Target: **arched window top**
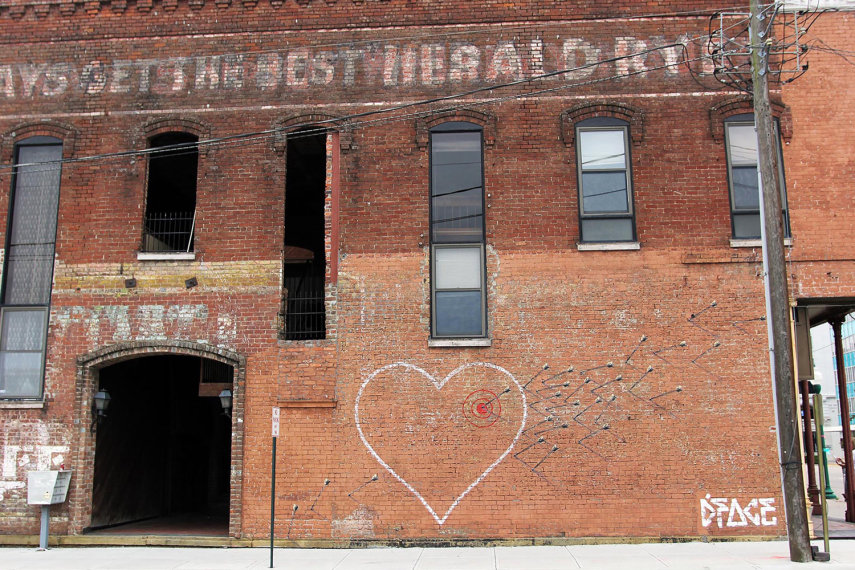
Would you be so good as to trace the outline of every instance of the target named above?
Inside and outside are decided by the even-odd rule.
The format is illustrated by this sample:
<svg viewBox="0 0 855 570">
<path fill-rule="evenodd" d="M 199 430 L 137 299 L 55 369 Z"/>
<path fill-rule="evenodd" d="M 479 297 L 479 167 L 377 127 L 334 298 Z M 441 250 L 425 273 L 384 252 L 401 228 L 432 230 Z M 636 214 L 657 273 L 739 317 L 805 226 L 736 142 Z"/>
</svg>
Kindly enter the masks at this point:
<svg viewBox="0 0 855 570">
<path fill-rule="evenodd" d="M 17 141 L 15 146 L 27 146 L 50 145 L 59 145 L 63 144 L 63 140 L 52 136 L 36 135 Z"/>
<path fill-rule="evenodd" d="M 576 123 L 576 127 L 596 127 L 619 126 L 624 127 L 630 125 L 629 121 L 611 117 L 592 117 Z"/>
<path fill-rule="evenodd" d="M 211 128 L 206 124 L 200 121 L 190 118 L 170 117 L 168 118 L 163 118 L 152 121 L 142 126 L 142 133 L 146 139 L 150 141 L 160 134 L 173 133 L 178 132 L 190 134 L 199 139 L 210 138 Z"/>
<path fill-rule="evenodd" d="M 416 120 L 416 142 L 418 147 L 422 149 L 427 147 L 429 140 L 429 132 L 444 132 L 483 131 L 484 146 L 491 149 L 495 143 L 496 133 L 496 118 L 492 115 L 469 109 L 458 109 L 453 111 L 440 112 L 434 115 Z"/>
<path fill-rule="evenodd" d="M 0 161 L 7 163 L 12 161 L 15 147 L 20 146 L 53 145 L 62 145 L 62 159 L 72 159 L 77 131 L 73 126 L 53 121 L 39 121 L 20 124 L 2 134 L 0 146 Z"/>
<path fill-rule="evenodd" d="M 722 101 L 710 108 L 709 114 L 710 120 L 710 131 L 714 140 L 719 143 L 724 142 L 724 123 L 738 121 L 753 121 L 754 106 L 752 98 L 748 96 L 739 96 Z M 787 143 L 791 140 L 793 132 L 792 118 L 790 108 L 780 101 L 772 100 L 770 104 L 773 117 L 778 121 L 781 139 Z"/>
<path fill-rule="evenodd" d="M 187 144 L 196 143 L 199 141 L 199 137 L 192 133 L 181 131 L 169 131 L 156 134 L 148 138 L 149 148 L 155 148 L 180 144 Z"/>
<path fill-rule="evenodd" d="M 308 129 L 315 130 L 318 134 L 335 131 L 340 133 L 339 143 L 340 151 L 345 153 L 353 149 L 354 145 L 353 136 L 354 129 L 350 122 L 335 115 L 320 113 L 303 114 L 291 115 L 278 120 L 273 125 L 274 132 L 273 142 L 274 150 L 281 154 L 285 152 L 287 147 L 288 134 L 298 130 Z"/>
<path fill-rule="evenodd" d="M 449 132 L 472 131 L 480 131 L 484 129 L 482 125 L 466 121 L 448 121 L 436 125 L 430 128 L 430 132 Z"/>
<path fill-rule="evenodd" d="M 561 115 L 561 133 L 564 144 L 568 147 L 575 145 L 576 127 L 603 126 L 630 126 L 631 142 L 636 145 L 640 145 L 644 136 L 644 113 L 641 109 L 624 103 L 612 101 L 587 101 L 564 111 Z M 598 126 L 588 121 L 602 121 Z"/>
<path fill-rule="evenodd" d="M 740 114 L 732 115 L 726 118 L 725 122 L 754 122 L 754 113 L 742 113 Z"/>
</svg>

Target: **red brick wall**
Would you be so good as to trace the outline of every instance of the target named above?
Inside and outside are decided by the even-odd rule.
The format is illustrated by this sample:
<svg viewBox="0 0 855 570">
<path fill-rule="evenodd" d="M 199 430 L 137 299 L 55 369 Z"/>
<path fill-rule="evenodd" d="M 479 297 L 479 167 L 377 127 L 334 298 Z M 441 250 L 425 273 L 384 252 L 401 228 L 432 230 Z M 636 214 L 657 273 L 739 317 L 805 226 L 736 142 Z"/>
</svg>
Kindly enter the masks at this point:
<svg viewBox="0 0 855 570">
<path fill-rule="evenodd" d="M 854 116 L 855 89 L 851 83 L 851 66 L 839 56 L 819 49 L 826 48 L 848 51 L 853 47 L 852 31 L 855 27 L 855 14 L 845 12 L 824 14 L 811 29 L 805 41 L 820 48 L 809 52 L 809 72 L 800 79 L 785 87 L 784 94 L 793 111 L 794 123 L 794 138 L 784 151 L 794 241 L 792 294 L 797 298 L 853 296 L 852 254 L 853 238 L 849 229 L 854 207 L 851 198 L 852 163 L 845 133 Z M 827 45 L 816 44 L 818 39 Z"/>
<path fill-rule="evenodd" d="M 298 539 L 439 539 L 613 536 L 781 535 L 784 531 L 766 343 L 759 251 L 732 249 L 724 147 L 713 136 L 709 109 L 738 94 L 704 90 L 681 68 L 652 69 L 678 61 L 679 47 L 567 77 L 504 90 L 498 84 L 584 63 L 583 45 L 600 60 L 664 44 L 707 33 L 707 17 L 585 21 L 606 11 L 623 17 L 651 10 L 639 3 L 591 3 L 582 8 L 540 3 L 505 4 L 425 2 L 339 3 L 231 5 L 139 11 L 140 4 L 77 5 L 74 14 L 36 19 L 30 7 L 14 21 L 9 8 L 0 11 L 6 43 L 0 64 L 0 127 L 6 164 L 22 125 L 46 120 L 74 127 L 74 158 L 143 148 L 154 121 L 194 121 L 206 139 L 300 124 L 301 115 L 338 117 L 484 87 L 472 108 L 486 115 L 490 140 L 485 155 L 489 348 L 429 348 L 428 152 L 419 120 L 423 107 L 341 123 L 340 159 L 339 206 L 338 281 L 327 286 L 336 314 L 326 341 L 277 341 L 286 163 L 279 136 L 211 145 L 200 152 L 196 261 L 138 261 L 147 163 L 141 156 L 65 165 L 43 409 L 0 409 L 2 483 L 19 483 L 38 458 L 62 456 L 76 470 L 71 505 L 57 510 L 56 533 L 77 533 L 87 524 L 93 445 L 87 430 L 94 371 L 83 357 L 119 344 L 133 353 L 215 347 L 246 358 L 232 426 L 242 439 L 233 459 L 232 535 L 250 538 L 268 534 L 271 407 L 282 406 L 282 437 L 279 442 L 277 536 Z M 562 113 L 584 103 L 621 103 L 637 110 L 631 154 L 640 251 L 580 251 L 575 148 L 562 131 Z M 794 136 L 785 151 L 796 255 L 829 255 L 838 243 L 811 230 L 816 193 L 800 182 L 823 169 L 798 171 L 799 149 L 810 132 L 796 98 L 783 94 L 793 109 Z M 37 511 L 25 505 L 25 488 L 7 486 L 0 507 L 0 534 L 36 533 Z M 820 281 L 825 259 L 793 266 L 817 283 L 808 294 L 850 294 L 852 277 L 842 269 L 836 286 Z M 480 389 L 495 392 L 503 414 L 496 424 L 480 426 L 465 402 Z M 542 96 L 485 103 L 486 99 L 548 89 Z M 69 42 L 43 45 L 61 25 L 70 29 Z M 160 13 L 183 16 L 193 36 Z M 504 25 L 442 26 L 451 20 L 463 24 L 508 20 Z M 137 288 L 123 288 L 127 277 L 137 278 Z M 678 3 L 683 11 L 709 3 Z M 461 101 L 433 104 L 434 112 Z M 476 52 L 477 67 L 462 61 Z M 827 212 L 844 200 L 828 200 Z"/>
</svg>

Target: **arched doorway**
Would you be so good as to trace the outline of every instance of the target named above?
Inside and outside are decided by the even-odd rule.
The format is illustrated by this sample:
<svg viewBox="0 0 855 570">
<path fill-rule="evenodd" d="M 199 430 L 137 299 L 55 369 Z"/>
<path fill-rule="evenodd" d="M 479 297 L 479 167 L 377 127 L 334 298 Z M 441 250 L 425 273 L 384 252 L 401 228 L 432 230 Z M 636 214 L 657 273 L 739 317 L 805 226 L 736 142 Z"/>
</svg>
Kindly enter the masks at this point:
<svg viewBox="0 0 855 570">
<path fill-rule="evenodd" d="M 223 386 L 232 387 L 234 371 L 230 365 L 199 357 L 175 355 L 156 355 L 127 360 L 104 368 L 100 371 L 98 388 L 111 394 L 111 402 L 106 416 L 97 428 L 95 452 L 91 529 L 112 532 L 151 532 L 177 534 L 227 535 L 229 516 L 229 486 L 231 427 L 230 416 L 225 414 L 218 397 Z"/>
<path fill-rule="evenodd" d="M 92 428 L 80 430 L 76 483 L 72 481 L 72 532 L 161 535 L 240 536 L 242 471 L 244 358 L 227 350 L 187 341 L 137 342 L 104 348 L 78 359 L 78 398 L 81 423 Z M 100 389 L 110 393 L 110 404 L 105 418 L 95 422 L 93 397 Z M 232 392 L 232 409 L 225 413 L 219 395 L 224 388 Z"/>
</svg>

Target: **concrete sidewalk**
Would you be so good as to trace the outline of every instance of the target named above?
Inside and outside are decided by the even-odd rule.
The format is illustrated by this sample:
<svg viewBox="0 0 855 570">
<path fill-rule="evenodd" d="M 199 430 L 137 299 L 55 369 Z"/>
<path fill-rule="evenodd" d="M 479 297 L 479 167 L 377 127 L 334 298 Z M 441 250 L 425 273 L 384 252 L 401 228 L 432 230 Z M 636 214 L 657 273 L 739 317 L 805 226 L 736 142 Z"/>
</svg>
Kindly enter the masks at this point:
<svg viewBox="0 0 855 570">
<path fill-rule="evenodd" d="M 838 540 L 831 543 L 832 562 L 799 564 L 789 562 L 787 542 L 739 542 L 705 543 L 464 548 L 275 549 L 275 568 L 301 570 L 464 570 L 507 570 L 620 569 L 642 570 L 663 568 L 740 570 L 749 569 L 829 568 L 855 570 L 855 541 Z M 260 548 L 157 548 L 145 547 L 79 548 L 62 547 L 40 552 L 30 548 L 0 548 L 0 570 L 74 570 L 107 569 L 202 570 L 262 569 L 269 567 L 269 550 Z"/>
</svg>

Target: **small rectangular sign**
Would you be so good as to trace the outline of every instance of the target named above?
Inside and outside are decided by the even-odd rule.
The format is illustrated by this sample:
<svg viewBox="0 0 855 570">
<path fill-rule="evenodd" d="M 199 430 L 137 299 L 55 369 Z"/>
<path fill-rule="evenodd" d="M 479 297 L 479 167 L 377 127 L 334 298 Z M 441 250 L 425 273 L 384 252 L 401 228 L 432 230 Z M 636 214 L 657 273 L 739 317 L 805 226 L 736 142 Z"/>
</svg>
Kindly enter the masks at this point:
<svg viewBox="0 0 855 570">
<path fill-rule="evenodd" d="M 272 412 L 272 436 L 275 438 L 279 437 L 280 429 L 280 407 L 273 407 Z"/>
</svg>

